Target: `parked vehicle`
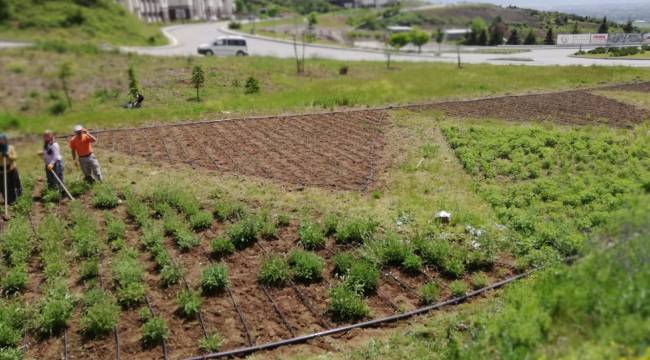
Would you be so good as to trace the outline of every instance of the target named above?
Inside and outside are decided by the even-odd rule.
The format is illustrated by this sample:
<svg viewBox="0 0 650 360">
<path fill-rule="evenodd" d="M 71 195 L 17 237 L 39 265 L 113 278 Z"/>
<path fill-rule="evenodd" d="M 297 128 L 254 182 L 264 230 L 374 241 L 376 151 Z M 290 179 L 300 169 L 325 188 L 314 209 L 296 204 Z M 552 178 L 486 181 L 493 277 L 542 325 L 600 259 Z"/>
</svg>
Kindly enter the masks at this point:
<svg viewBox="0 0 650 360">
<path fill-rule="evenodd" d="M 232 36 L 228 36 L 226 37 L 220 37 L 210 43 L 200 45 L 197 50 L 199 54 L 205 55 L 228 56 L 248 56 L 248 51 L 246 39 L 242 37 Z"/>
</svg>

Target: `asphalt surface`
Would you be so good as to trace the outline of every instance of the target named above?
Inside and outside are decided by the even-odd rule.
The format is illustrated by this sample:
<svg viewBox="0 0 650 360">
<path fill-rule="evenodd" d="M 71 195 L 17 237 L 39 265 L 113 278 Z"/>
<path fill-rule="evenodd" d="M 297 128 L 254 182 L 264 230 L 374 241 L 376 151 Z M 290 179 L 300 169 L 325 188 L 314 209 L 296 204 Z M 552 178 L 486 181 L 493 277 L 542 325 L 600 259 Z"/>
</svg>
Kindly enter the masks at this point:
<svg viewBox="0 0 650 360">
<path fill-rule="evenodd" d="M 527 52 L 515 54 L 489 54 L 467 53 L 461 54 L 462 63 L 485 63 L 501 65 L 569 66 L 575 65 L 588 66 L 596 65 L 607 66 L 621 66 L 650 67 L 650 60 L 630 60 L 590 59 L 571 57 L 578 50 L 563 48 L 544 48 L 536 47 Z M 159 47 L 131 47 L 124 50 L 152 56 L 184 56 L 197 55 L 196 49 L 201 44 L 209 42 L 220 36 L 231 34 L 226 22 L 204 23 L 172 26 L 162 30 L 170 40 L 170 45 Z M 305 45 L 305 58 L 323 58 L 350 61 L 386 61 L 386 55 L 383 51 L 315 45 Z M 255 56 L 267 56 L 283 58 L 294 58 L 294 46 L 290 42 L 241 34 L 247 38 L 250 55 Z M 392 54 L 392 61 L 422 61 L 455 63 L 457 59 L 456 53 L 444 53 L 439 57 L 434 54 Z M 299 53 L 303 47 L 299 44 Z"/>
</svg>

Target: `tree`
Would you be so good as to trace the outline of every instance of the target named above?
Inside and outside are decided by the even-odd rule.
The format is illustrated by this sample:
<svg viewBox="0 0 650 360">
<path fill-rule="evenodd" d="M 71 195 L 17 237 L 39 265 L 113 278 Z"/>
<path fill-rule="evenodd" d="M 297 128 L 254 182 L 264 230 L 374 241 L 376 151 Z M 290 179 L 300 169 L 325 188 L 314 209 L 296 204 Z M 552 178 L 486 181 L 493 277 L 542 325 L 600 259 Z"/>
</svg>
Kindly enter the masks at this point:
<svg viewBox="0 0 650 360">
<path fill-rule="evenodd" d="M 388 44 L 399 52 L 400 49 L 405 46 L 411 41 L 409 33 L 401 32 L 399 33 L 395 33 L 390 36 L 388 40 Z"/>
<path fill-rule="evenodd" d="M 488 37 L 488 33 L 487 29 L 483 29 L 479 34 L 478 36 L 476 45 L 485 46 L 487 46 L 489 41 Z"/>
<path fill-rule="evenodd" d="M 475 18 L 470 25 L 470 32 L 467 36 L 465 43 L 468 45 L 487 45 L 487 26 L 485 22 L 482 18 Z M 482 33 L 485 33 L 485 37 L 486 39 L 485 43 L 480 43 L 479 39 Z"/>
<path fill-rule="evenodd" d="M 192 72 L 191 82 L 192 86 L 196 89 L 197 93 L 196 97 L 197 101 L 200 101 L 200 88 L 203 87 L 205 80 L 204 72 L 201 66 L 199 65 L 195 65 Z"/>
<path fill-rule="evenodd" d="M 440 28 L 438 28 L 436 33 L 435 34 L 435 39 L 438 45 L 438 56 L 440 56 L 441 52 L 441 46 L 444 41 L 445 37 L 445 32 Z"/>
<path fill-rule="evenodd" d="M 9 0 L 0 0 L 0 23 L 2 23 L 8 20 L 12 17 L 13 13 L 13 8 L 10 3 Z"/>
<path fill-rule="evenodd" d="M 316 25 L 318 24 L 318 18 L 316 13 L 315 12 L 311 12 L 307 17 L 308 28 L 310 31 L 310 32 L 314 30 Z"/>
<path fill-rule="evenodd" d="M 556 44 L 554 35 L 553 28 L 549 26 L 544 42 L 545 45 L 554 45 Z"/>
<path fill-rule="evenodd" d="M 601 24 L 599 25 L 598 32 L 600 34 L 605 34 L 609 32 L 609 26 L 608 22 L 607 17 L 604 17 L 602 20 Z"/>
<path fill-rule="evenodd" d="M 69 92 L 69 87 L 68 80 L 72 75 L 72 71 L 71 67 L 69 63 L 66 62 L 61 64 L 59 68 L 58 77 L 61 83 L 61 86 L 65 96 L 68 107 L 71 108 L 72 104 L 71 98 Z"/>
<path fill-rule="evenodd" d="M 137 99 L 137 97 L 140 93 L 139 87 L 135 72 L 133 67 L 129 66 L 127 73 L 128 74 L 129 84 L 129 89 L 128 93 L 135 102 Z"/>
<path fill-rule="evenodd" d="M 423 31 L 417 29 L 413 29 L 410 34 L 410 39 L 414 46 L 415 45 L 418 49 L 418 53 L 421 53 L 421 47 L 427 43 L 429 42 L 430 38 L 429 34 Z"/>
<path fill-rule="evenodd" d="M 517 28 L 510 33 L 510 36 L 507 43 L 509 45 L 517 45 L 521 44 L 521 40 L 519 38 L 519 33 L 517 32 Z"/>
<path fill-rule="evenodd" d="M 623 27 L 623 31 L 626 33 L 632 33 L 636 30 L 635 29 L 633 25 L 632 20 L 628 20 L 628 21 Z"/>
<path fill-rule="evenodd" d="M 490 34 L 489 45 L 494 46 L 503 45 L 503 40 L 507 31 L 507 25 L 503 22 L 501 17 L 497 16 L 490 27 Z"/>
<path fill-rule="evenodd" d="M 524 44 L 527 45 L 536 45 L 537 43 L 537 38 L 535 34 L 534 30 L 531 29 L 524 40 Z"/>
</svg>

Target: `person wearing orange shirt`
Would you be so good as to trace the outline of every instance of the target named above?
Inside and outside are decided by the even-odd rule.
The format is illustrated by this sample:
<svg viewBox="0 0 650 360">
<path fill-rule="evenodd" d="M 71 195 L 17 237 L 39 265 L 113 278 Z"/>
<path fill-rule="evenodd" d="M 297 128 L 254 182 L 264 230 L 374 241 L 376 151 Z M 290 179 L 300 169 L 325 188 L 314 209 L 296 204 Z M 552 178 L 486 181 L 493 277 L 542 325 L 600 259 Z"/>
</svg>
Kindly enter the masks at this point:
<svg viewBox="0 0 650 360">
<path fill-rule="evenodd" d="M 102 175 L 99 163 L 94 153 L 92 144 L 98 141 L 96 137 L 88 133 L 89 132 L 80 125 L 76 125 L 74 128 L 75 135 L 69 140 L 69 146 L 72 152 L 72 158 L 75 162 L 78 155 L 79 160 L 79 164 L 84 175 L 85 180 L 89 182 L 102 181 Z"/>
</svg>

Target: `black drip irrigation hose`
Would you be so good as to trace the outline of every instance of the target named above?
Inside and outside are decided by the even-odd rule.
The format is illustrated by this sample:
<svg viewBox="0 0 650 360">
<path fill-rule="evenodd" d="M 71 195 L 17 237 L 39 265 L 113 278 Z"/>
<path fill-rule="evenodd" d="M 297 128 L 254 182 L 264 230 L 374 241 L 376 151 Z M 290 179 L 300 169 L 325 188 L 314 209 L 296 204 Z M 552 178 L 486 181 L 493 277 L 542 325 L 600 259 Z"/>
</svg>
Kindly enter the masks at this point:
<svg viewBox="0 0 650 360">
<path fill-rule="evenodd" d="M 64 328 L 63 340 L 64 350 L 64 360 L 68 360 L 68 341 L 67 328 Z"/>
<path fill-rule="evenodd" d="M 254 346 L 254 341 L 251 335 L 245 320 L 239 306 L 235 300 L 231 290 L 230 291 L 230 287 L 226 286 L 226 290 L 230 298 L 232 303 L 236 310 L 241 324 L 244 329 L 248 342 L 251 347 Z M 201 359 L 206 357 L 200 357 Z"/>
<path fill-rule="evenodd" d="M 527 272 L 502 280 L 484 288 L 469 292 L 462 296 L 450 299 L 445 301 L 406 312 L 390 316 L 335 328 L 320 332 L 300 336 L 289 339 L 236 349 L 189 358 L 186 360 L 192 360 L 213 359 L 245 355 L 264 350 L 268 350 L 288 345 L 300 343 L 317 338 L 345 332 L 359 328 L 365 328 L 410 318 L 414 316 L 419 315 L 450 305 L 455 305 L 482 294 L 490 290 L 496 289 L 532 274 L 536 270 L 532 270 Z"/>
<path fill-rule="evenodd" d="M 260 286 L 267 298 L 272 305 L 276 313 L 279 317 L 285 326 L 288 330 L 292 337 L 296 336 L 292 326 L 291 325 L 288 321 L 283 313 L 279 308 L 276 303 L 272 298 L 269 293 L 266 286 L 262 285 Z"/>
</svg>

